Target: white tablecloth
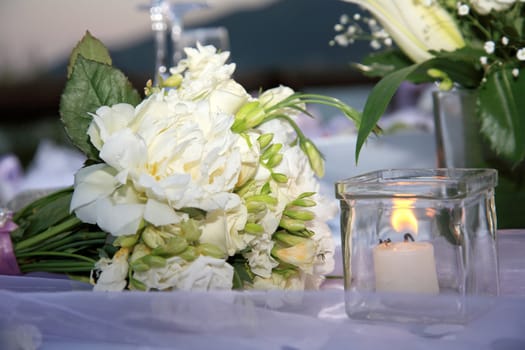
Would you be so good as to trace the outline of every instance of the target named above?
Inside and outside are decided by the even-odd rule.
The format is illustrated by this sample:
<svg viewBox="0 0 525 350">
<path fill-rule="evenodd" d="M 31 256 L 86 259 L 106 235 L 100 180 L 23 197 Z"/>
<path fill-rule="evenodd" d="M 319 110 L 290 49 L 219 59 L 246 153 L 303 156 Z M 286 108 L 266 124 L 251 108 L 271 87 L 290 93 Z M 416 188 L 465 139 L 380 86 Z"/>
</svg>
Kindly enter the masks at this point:
<svg viewBox="0 0 525 350">
<path fill-rule="evenodd" d="M 187 292 L 159 293 L 126 292 L 122 293 L 98 293 L 87 290 L 88 285 L 63 279 L 0 276 L 0 349 L 249 349 L 379 349 L 387 347 L 397 349 L 525 349 L 525 230 L 500 231 L 499 242 L 501 293 L 499 297 L 471 298 L 471 302 L 482 311 L 466 324 L 422 324 L 365 322 L 349 319 L 344 311 L 344 293 L 341 280 L 333 280 L 325 285 L 323 290 L 314 292 L 209 292 L 205 293 Z"/>
</svg>

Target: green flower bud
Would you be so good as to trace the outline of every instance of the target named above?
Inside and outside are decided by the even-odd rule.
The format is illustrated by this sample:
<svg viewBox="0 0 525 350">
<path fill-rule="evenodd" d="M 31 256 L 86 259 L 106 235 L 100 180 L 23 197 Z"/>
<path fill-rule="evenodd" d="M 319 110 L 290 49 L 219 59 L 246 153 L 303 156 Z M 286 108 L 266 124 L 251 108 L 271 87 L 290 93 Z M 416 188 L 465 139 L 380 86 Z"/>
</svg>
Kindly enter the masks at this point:
<svg viewBox="0 0 525 350">
<path fill-rule="evenodd" d="M 315 174 L 319 177 L 324 177 L 324 161 L 320 152 L 316 147 L 310 140 L 307 139 L 300 143 L 301 148 L 307 156 L 309 160 L 310 165 Z"/>
<path fill-rule="evenodd" d="M 259 136 L 257 140 L 258 140 L 261 149 L 262 149 L 266 148 L 271 142 L 273 140 L 274 134 L 272 133 L 266 133 L 268 134 L 263 134 Z"/>
<path fill-rule="evenodd" d="M 202 255 L 208 256 L 220 259 L 225 258 L 226 256 L 225 252 L 215 245 L 208 243 L 202 243 L 197 247 L 197 251 Z"/>
<path fill-rule="evenodd" d="M 147 286 L 144 283 L 133 278 L 130 278 L 130 289 L 136 290 L 145 291 L 147 290 Z"/>
<path fill-rule="evenodd" d="M 184 236 L 188 242 L 192 243 L 198 241 L 202 233 L 201 228 L 200 230 L 198 223 L 194 220 L 192 218 L 181 223 L 182 233 L 183 231 Z"/>
<path fill-rule="evenodd" d="M 244 228 L 244 231 L 247 233 L 255 235 L 259 235 L 263 233 L 264 233 L 264 229 L 262 225 L 254 223 L 247 223 Z"/>
<path fill-rule="evenodd" d="M 305 198 L 300 198 L 291 202 L 291 205 L 302 207 L 311 207 L 316 206 L 317 203 L 314 200 Z"/>
<path fill-rule="evenodd" d="M 283 158 L 283 155 L 280 153 L 276 153 L 278 154 L 275 154 L 270 158 L 266 164 L 267 167 L 272 168 L 273 168 L 279 165 L 281 162 Z"/>
<path fill-rule="evenodd" d="M 273 239 L 282 243 L 283 243 L 288 246 L 294 246 L 302 243 L 309 239 L 308 238 L 302 237 L 295 235 L 287 233 L 284 231 L 277 231 L 272 237 Z"/>
<path fill-rule="evenodd" d="M 162 246 L 158 246 L 157 248 L 153 249 L 152 254 L 165 257 L 169 257 L 173 256 L 178 255 L 184 251 L 188 247 L 188 243 L 183 237 L 179 236 L 172 236 L 166 244 Z"/>
<path fill-rule="evenodd" d="M 286 183 L 288 182 L 288 178 L 285 174 L 277 173 L 272 173 L 271 176 L 273 180 L 279 183 Z"/>
<path fill-rule="evenodd" d="M 134 234 L 136 235 L 126 235 L 117 237 L 113 243 L 113 245 L 117 247 L 130 248 L 136 244 L 139 238 L 139 234 Z"/>
<path fill-rule="evenodd" d="M 136 244 L 133 248 L 133 251 L 131 255 L 130 260 L 132 262 L 141 258 L 146 255 L 150 254 L 152 250 L 146 245 L 142 243 L 138 243 L 140 244 Z"/>
<path fill-rule="evenodd" d="M 246 103 L 239 109 L 235 115 L 235 121 L 232 127 L 232 131 L 237 132 L 241 132 L 248 129 L 258 126 L 263 121 L 266 116 L 263 106 L 257 101 L 252 101 L 247 103 Z"/>
<path fill-rule="evenodd" d="M 196 259 L 199 255 L 195 247 L 191 246 L 189 246 L 189 247 L 179 254 L 177 255 L 179 256 L 183 259 L 189 262 L 190 262 Z"/>
<path fill-rule="evenodd" d="M 259 202 L 252 201 L 246 203 L 246 206 L 248 213 L 258 213 L 266 210 L 267 209 L 267 205 L 263 203 Z"/>
<path fill-rule="evenodd" d="M 130 265 L 131 269 L 137 272 L 145 272 L 149 270 L 150 268 L 150 266 L 142 261 L 141 259 L 131 263 Z"/>
<path fill-rule="evenodd" d="M 176 74 L 169 76 L 169 77 L 160 83 L 161 87 L 163 87 L 176 88 L 176 87 L 180 86 L 181 82 L 182 82 L 183 78 L 181 74 Z"/>
<path fill-rule="evenodd" d="M 166 264 L 166 259 L 162 257 L 153 255 L 147 255 L 139 259 L 150 267 L 153 268 L 157 268 L 164 267 Z"/>
<path fill-rule="evenodd" d="M 151 248 L 155 248 L 161 246 L 165 244 L 164 232 L 161 230 L 153 226 L 149 226 L 147 227 L 146 227 L 142 234 L 142 239 L 146 245 L 150 247 Z"/>
<path fill-rule="evenodd" d="M 277 205 L 278 203 L 277 197 L 276 199 L 275 197 L 265 194 L 260 194 L 258 195 L 253 195 L 246 198 L 245 197 L 246 202 L 261 202 L 272 205 Z"/>
<path fill-rule="evenodd" d="M 291 232 L 301 231 L 306 229 L 306 227 L 304 223 L 304 221 L 292 219 L 286 216 L 283 216 L 280 221 L 279 226 Z"/>
<path fill-rule="evenodd" d="M 270 159 L 273 155 L 278 153 L 282 148 L 282 144 L 278 143 L 276 144 L 272 144 L 269 148 L 264 151 L 260 158 L 262 159 L 260 160 L 265 160 Z"/>
<path fill-rule="evenodd" d="M 283 214 L 293 219 L 304 221 L 309 221 L 314 219 L 315 218 L 315 214 L 313 212 L 305 210 L 285 210 Z"/>
</svg>

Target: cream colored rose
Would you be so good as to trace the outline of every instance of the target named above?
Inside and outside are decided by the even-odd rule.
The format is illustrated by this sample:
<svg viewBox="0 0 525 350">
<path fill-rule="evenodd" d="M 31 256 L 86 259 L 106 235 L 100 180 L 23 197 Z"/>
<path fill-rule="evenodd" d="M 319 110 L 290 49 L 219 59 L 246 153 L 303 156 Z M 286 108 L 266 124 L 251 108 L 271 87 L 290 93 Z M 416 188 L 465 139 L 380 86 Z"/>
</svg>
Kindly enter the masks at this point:
<svg viewBox="0 0 525 350">
<path fill-rule="evenodd" d="M 240 205 L 227 211 L 221 210 L 216 210 L 208 213 L 201 226 L 202 233 L 199 240 L 202 243 L 207 243 L 212 244 L 220 248 L 226 255 L 231 256 L 243 249 L 247 246 L 248 240 L 252 238 L 238 233 L 245 227 L 247 218 L 247 211 L 245 205 Z"/>
</svg>

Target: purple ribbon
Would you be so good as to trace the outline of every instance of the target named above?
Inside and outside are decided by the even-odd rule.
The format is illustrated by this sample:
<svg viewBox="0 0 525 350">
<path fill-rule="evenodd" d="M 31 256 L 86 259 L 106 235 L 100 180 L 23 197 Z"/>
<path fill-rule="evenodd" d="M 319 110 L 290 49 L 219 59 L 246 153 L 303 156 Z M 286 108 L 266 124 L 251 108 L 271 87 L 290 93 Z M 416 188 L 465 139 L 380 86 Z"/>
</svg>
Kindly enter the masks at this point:
<svg viewBox="0 0 525 350">
<path fill-rule="evenodd" d="M 0 275 L 20 275 L 21 273 L 13 249 L 10 233 L 17 228 L 17 225 L 12 221 L 12 217 L 11 213 L 5 209 L 0 208 Z"/>
</svg>

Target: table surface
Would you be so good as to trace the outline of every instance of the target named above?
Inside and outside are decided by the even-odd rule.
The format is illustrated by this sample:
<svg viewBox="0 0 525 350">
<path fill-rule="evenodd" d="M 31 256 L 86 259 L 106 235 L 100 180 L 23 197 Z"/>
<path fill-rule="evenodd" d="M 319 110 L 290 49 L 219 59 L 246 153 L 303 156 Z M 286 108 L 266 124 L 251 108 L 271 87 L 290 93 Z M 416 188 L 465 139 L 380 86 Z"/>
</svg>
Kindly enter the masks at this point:
<svg viewBox="0 0 525 350">
<path fill-rule="evenodd" d="M 344 293 L 341 280 L 331 280 L 319 291 L 297 292 L 183 292 L 149 293 L 135 292 L 113 293 L 96 293 L 89 290 L 87 285 L 63 279 L 0 276 L 0 349 L 12 349 L 17 344 L 25 344 L 27 349 L 159 349 L 279 349 L 283 350 L 340 348 L 377 349 L 385 346 L 408 349 L 525 349 L 525 230 L 505 230 L 499 232 L 498 239 L 500 266 L 501 295 L 497 297 L 478 297 L 469 299 L 474 304 L 482 307 L 483 311 L 465 324 L 425 324 L 366 322 L 349 319 L 344 310 Z M 338 254 L 336 273 L 340 272 L 340 254 Z"/>
</svg>

